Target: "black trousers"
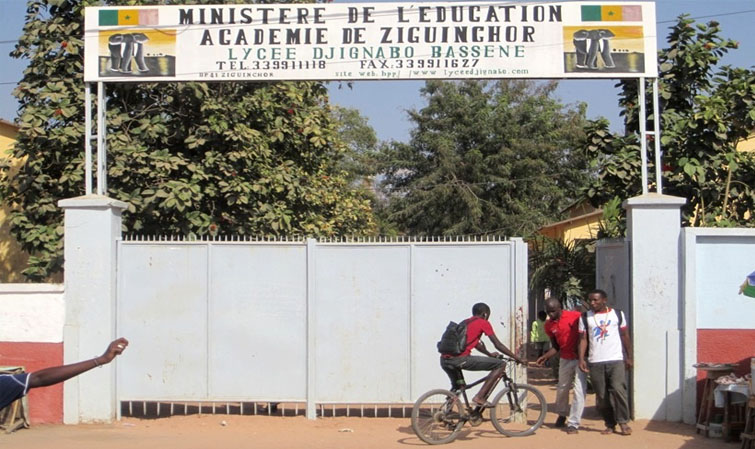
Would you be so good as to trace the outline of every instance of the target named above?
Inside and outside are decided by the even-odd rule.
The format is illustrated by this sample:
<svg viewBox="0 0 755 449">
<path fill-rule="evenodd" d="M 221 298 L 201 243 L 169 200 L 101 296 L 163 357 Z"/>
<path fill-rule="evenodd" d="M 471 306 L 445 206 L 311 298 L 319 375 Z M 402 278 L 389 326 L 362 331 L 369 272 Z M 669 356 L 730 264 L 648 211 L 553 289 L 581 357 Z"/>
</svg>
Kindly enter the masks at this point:
<svg viewBox="0 0 755 449">
<path fill-rule="evenodd" d="M 607 428 L 614 428 L 617 424 L 625 424 L 630 420 L 630 416 L 626 380 L 626 369 L 623 361 L 612 361 L 608 362 L 593 363 L 589 364 L 590 376 L 593 388 L 596 394 L 596 405 L 603 418 Z"/>
</svg>

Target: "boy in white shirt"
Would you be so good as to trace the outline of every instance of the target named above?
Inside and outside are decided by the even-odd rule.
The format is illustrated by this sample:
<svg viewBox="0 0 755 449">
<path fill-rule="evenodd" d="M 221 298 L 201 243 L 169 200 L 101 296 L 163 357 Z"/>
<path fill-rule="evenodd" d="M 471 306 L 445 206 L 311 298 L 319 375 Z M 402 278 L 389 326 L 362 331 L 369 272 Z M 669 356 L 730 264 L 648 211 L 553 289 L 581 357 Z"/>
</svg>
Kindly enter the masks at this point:
<svg viewBox="0 0 755 449">
<path fill-rule="evenodd" d="M 630 418 L 626 380 L 626 370 L 632 367 L 632 350 L 626 318 L 622 312 L 607 307 L 607 294 L 602 290 L 593 290 L 588 295 L 588 301 L 591 309 L 584 315 L 579 324 L 580 341 L 579 346 L 579 365 L 582 370 L 589 373 L 596 396 L 596 404 L 604 420 L 606 428 L 600 433 L 605 434 L 613 434 L 618 423 L 622 435 L 630 435 L 632 431 L 628 424 Z"/>
</svg>

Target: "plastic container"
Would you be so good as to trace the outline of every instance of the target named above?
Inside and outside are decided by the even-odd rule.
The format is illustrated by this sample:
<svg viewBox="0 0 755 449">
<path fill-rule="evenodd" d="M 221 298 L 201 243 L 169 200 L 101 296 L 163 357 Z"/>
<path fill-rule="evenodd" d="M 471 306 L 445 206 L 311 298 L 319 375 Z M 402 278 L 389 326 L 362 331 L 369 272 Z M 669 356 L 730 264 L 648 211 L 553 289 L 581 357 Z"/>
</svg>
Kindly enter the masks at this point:
<svg viewBox="0 0 755 449">
<path fill-rule="evenodd" d="M 710 423 L 708 426 L 708 437 L 713 438 L 721 438 L 723 437 L 722 430 L 722 424 L 718 423 Z"/>
</svg>

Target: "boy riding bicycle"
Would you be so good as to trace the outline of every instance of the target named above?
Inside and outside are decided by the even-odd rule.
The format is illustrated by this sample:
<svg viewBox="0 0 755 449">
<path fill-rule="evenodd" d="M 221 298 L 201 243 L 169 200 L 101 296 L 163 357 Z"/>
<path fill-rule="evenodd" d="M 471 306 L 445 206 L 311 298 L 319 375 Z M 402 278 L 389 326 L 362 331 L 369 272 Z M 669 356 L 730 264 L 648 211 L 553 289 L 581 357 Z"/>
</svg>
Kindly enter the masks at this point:
<svg viewBox="0 0 755 449">
<path fill-rule="evenodd" d="M 451 380 L 452 385 L 451 390 L 456 389 L 463 380 L 460 375 L 460 370 L 481 371 L 490 371 L 489 375 L 479 391 L 472 400 L 477 406 L 491 406 L 486 402 L 490 391 L 505 372 L 505 362 L 499 358 L 501 354 L 497 352 L 490 353 L 481 340 L 482 334 L 486 334 L 497 350 L 521 364 L 525 363 L 505 346 L 496 336 L 488 320 L 490 316 L 490 307 L 484 303 L 476 303 L 472 309 L 472 316 L 466 320 L 466 346 L 463 352 L 457 355 L 447 354 L 441 354 L 440 361 L 441 367 Z M 473 348 L 487 356 L 470 355 Z"/>
</svg>

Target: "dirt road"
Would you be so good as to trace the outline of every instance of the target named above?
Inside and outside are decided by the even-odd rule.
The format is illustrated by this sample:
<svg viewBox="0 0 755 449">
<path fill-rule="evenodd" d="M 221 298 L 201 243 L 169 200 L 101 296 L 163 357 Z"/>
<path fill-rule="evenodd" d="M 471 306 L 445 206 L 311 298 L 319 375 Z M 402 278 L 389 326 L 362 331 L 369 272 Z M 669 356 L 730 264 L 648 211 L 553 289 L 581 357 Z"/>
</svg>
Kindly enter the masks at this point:
<svg viewBox="0 0 755 449">
<path fill-rule="evenodd" d="M 171 449 L 243 448 L 308 449 L 376 449 L 410 447 L 428 447 L 412 433 L 409 418 L 366 418 L 328 417 L 312 421 L 300 416 L 293 417 L 218 415 L 191 415 L 157 419 L 126 418 L 115 424 L 66 426 L 60 425 L 36 425 L 9 435 L 0 435 L 0 446 L 30 449 L 145 449 L 150 448 Z M 583 449 L 587 447 L 609 447 L 613 449 L 634 449 L 638 447 L 672 449 L 694 449 L 739 448 L 738 443 L 726 443 L 719 439 L 711 439 L 696 435 L 692 427 L 681 424 L 638 421 L 631 423 L 635 433 L 631 436 L 601 435 L 602 424 L 594 408 L 594 395 L 589 395 L 582 428 L 578 435 L 570 435 L 549 426 L 555 419 L 555 414 L 549 413 L 544 427 L 531 437 L 510 438 L 499 435 L 488 421 L 477 427 L 466 427 L 458 439 L 446 447 L 473 449 L 477 448 L 508 447 L 519 449 L 540 449 L 557 444 L 560 449 Z M 555 388 L 551 385 L 540 385 L 552 407 Z"/>
</svg>

